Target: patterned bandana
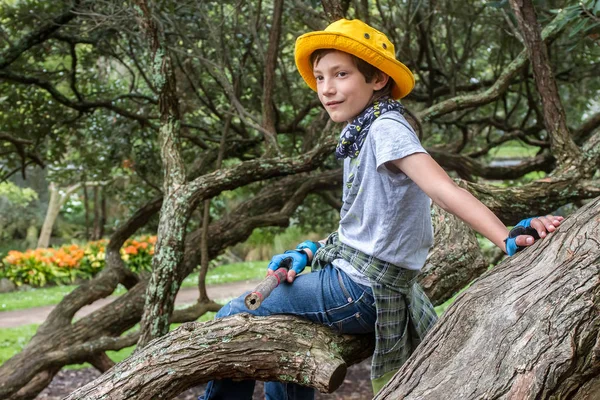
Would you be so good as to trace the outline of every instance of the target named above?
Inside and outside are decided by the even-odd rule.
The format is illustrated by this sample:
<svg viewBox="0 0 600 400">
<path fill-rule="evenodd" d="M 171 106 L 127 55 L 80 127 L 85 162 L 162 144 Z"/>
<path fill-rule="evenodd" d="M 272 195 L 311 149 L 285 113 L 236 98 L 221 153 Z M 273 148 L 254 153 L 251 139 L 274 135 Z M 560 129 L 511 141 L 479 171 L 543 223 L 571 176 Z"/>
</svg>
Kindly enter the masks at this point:
<svg viewBox="0 0 600 400">
<path fill-rule="evenodd" d="M 404 108 L 399 102 L 388 97 L 383 98 L 375 101 L 372 105 L 368 107 L 343 129 L 335 153 L 337 159 L 343 159 L 348 157 L 352 158 L 356 158 L 359 154 L 373 121 L 383 114 L 390 111 L 398 111 L 404 115 Z"/>
</svg>

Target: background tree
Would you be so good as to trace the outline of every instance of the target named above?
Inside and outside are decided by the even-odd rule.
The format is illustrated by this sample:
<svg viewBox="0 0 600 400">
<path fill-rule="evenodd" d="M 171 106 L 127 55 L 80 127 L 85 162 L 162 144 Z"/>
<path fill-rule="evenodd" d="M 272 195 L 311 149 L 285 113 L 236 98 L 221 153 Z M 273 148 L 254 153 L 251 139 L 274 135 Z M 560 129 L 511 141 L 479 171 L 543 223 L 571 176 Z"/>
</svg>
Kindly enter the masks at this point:
<svg viewBox="0 0 600 400">
<path fill-rule="evenodd" d="M 0 393 L 2 397 L 33 398 L 63 365 L 87 361 L 104 372 L 113 364 L 104 351 L 121 348 L 162 335 L 168 322 L 190 321 L 218 305 L 205 298 L 189 309 L 173 311 L 172 302 L 180 283 L 199 263 L 202 216 L 194 210 L 207 199 L 218 199 L 224 190 L 243 188 L 238 206 L 227 210 L 211 205 L 215 215 L 207 225 L 205 257 L 213 258 L 229 246 L 245 240 L 256 227 L 287 226 L 297 207 L 308 224 L 318 222 L 305 217 L 336 203 L 340 193 L 340 172 L 334 160 L 325 156 L 333 151 L 337 130 L 293 68 L 293 42 L 299 33 L 325 27 L 329 19 L 323 8 L 302 2 L 281 5 L 277 2 L 204 2 L 200 4 L 150 3 L 148 7 L 86 1 L 42 3 L 29 1 L 0 5 L 0 99 L 5 107 L 0 112 L 3 159 L 0 168 L 4 180 L 26 172 L 33 166 L 56 166 L 56 173 L 67 173 L 71 164 L 79 171 L 97 171 L 102 181 L 113 177 L 126 160 L 132 167 L 125 196 L 131 211 L 128 218 L 113 230 L 106 252 L 106 269 L 93 280 L 78 287 L 60 303 L 24 350 L 0 367 Z M 397 55 L 417 76 L 417 86 L 404 102 L 422 124 L 423 142 L 432 156 L 464 186 L 490 207 L 506 224 L 513 224 L 524 216 L 546 213 L 600 195 L 597 172 L 600 113 L 595 99 L 598 91 L 597 8 L 593 0 L 574 6 L 558 1 L 535 3 L 560 98 L 564 99 L 567 131 L 581 157 L 566 156 L 547 128 L 527 50 L 520 39 L 519 23 L 506 2 L 399 2 L 379 0 L 367 8 L 360 2 L 325 2 L 327 7 L 367 20 L 388 34 L 396 45 Z M 444 227 L 451 219 L 436 213 L 440 226 L 425 278 L 430 289 L 446 287 L 434 296 L 436 304 L 450 297 L 479 273 L 461 268 L 462 234 Z M 158 212 L 163 217 L 157 250 L 173 255 L 169 263 L 155 257 L 153 278 L 127 271 L 118 252 L 124 241 L 140 229 L 156 223 Z M 72 323 L 73 314 L 84 305 L 111 294 L 120 282 L 129 292 L 90 316 Z M 493 158 L 513 145 L 526 149 L 527 156 L 499 165 Z M 142 314 L 157 316 L 157 325 L 120 336 L 142 319 Z M 159 48 L 146 36 L 152 23 L 160 28 Z M 181 207 L 171 214 L 178 231 L 166 229 L 167 207 Z M 178 115 L 165 108 L 165 94 L 177 99 Z M 481 257 L 476 246 L 469 247 L 474 260 Z M 171 59 L 171 72 L 158 68 Z M 217 162 L 222 148 L 227 148 L 222 160 Z M 170 84 L 170 94 L 163 91 L 165 82 Z M 454 233 L 455 245 L 446 245 Z"/>
</svg>

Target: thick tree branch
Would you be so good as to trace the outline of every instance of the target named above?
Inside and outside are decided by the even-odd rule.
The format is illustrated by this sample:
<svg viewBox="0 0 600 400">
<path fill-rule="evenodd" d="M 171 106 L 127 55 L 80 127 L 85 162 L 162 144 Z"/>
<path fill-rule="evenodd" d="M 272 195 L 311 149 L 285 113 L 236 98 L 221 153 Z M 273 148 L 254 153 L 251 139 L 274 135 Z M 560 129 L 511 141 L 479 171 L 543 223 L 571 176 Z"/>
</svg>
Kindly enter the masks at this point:
<svg viewBox="0 0 600 400">
<path fill-rule="evenodd" d="M 376 396 L 376 400 L 393 399 L 457 398 L 464 399 L 527 399 L 556 398 L 588 399 L 596 398 L 600 387 L 600 361 L 598 357 L 600 330 L 600 241 L 600 199 L 596 199 L 563 222 L 556 232 L 515 257 L 511 257 L 480 278 L 454 302 L 411 357 L 382 391 Z"/>
<path fill-rule="evenodd" d="M 210 380 L 216 376 L 235 379 L 253 378 L 268 381 L 294 382 L 315 387 L 322 392 L 331 393 L 343 382 L 347 367 L 368 357 L 373 351 L 373 341 L 371 336 L 340 336 L 332 332 L 329 328 L 289 316 L 253 317 L 246 313 L 205 323 L 189 323 L 152 342 L 142 351 L 115 366 L 111 371 L 69 395 L 64 400 L 114 398 L 146 399 L 156 397 L 171 398 L 190 387 Z M 113 374 L 121 375 L 121 380 L 115 381 Z"/>
<path fill-rule="evenodd" d="M 461 178 L 467 180 L 473 180 L 473 177 L 479 177 L 485 179 L 496 180 L 517 179 L 530 172 L 537 171 L 551 172 L 554 168 L 554 158 L 549 155 L 542 155 L 522 161 L 518 164 L 513 166 L 501 166 L 493 167 L 482 163 L 475 159 L 463 155 L 437 151 L 428 148 L 427 150 L 434 159 L 443 167 L 447 170 L 456 171 Z"/>
</svg>

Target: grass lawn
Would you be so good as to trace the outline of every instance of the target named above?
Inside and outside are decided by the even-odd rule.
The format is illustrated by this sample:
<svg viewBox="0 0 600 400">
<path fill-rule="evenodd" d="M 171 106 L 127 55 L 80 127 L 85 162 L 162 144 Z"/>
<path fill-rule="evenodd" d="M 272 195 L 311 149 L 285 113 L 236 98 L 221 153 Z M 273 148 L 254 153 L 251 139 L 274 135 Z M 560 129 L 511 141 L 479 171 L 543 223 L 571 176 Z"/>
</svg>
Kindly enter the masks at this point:
<svg viewBox="0 0 600 400">
<path fill-rule="evenodd" d="M 0 311 L 6 311 L 53 305 L 58 304 L 64 296 L 71 292 L 77 286 L 73 285 L 59 286 L 7 293 L 0 293 Z M 261 261 L 259 262 L 251 262 L 237 263 L 225 265 L 209 270 L 206 280 L 206 285 L 212 285 L 254 279 L 258 279 L 265 276 L 268 261 Z M 198 273 L 193 273 L 186 278 L 182 283 L 182 287 L 197 287 Z M 122 294 L 126 291 L 124 287 L 119 286 L 113 294 L 118 295 Z"/>
</svg>

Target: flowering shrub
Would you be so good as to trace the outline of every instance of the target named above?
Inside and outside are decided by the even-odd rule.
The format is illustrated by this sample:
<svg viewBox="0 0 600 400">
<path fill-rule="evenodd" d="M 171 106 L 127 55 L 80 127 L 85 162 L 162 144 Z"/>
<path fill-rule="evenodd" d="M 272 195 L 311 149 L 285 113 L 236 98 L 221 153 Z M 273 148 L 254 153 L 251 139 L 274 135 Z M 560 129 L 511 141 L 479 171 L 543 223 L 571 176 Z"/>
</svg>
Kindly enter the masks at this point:
<svg viewBox="0 0 600 400">
<path fill-rule="evenodd" d="M 57 248 L 47 248 L 28 250 L 24 252 L 10 251 L 0 264 L 0 278 L 7 278 L 17 285 L 28 284 L 32 286 L 43 286 L 47 284 L 66 284 L 74 282 L 76 278 L 89 279 L 105 267 L 105 248 L 107 239 L 88 243 L 82 248 L 75 244 L 67 245 Z M 145 236 L 140 238 L 127 240 L 120 251 L 122 257 L 126 265 L 134 272 L 151 269 L 151 263 L 157 236 Z"/>
</svg>

